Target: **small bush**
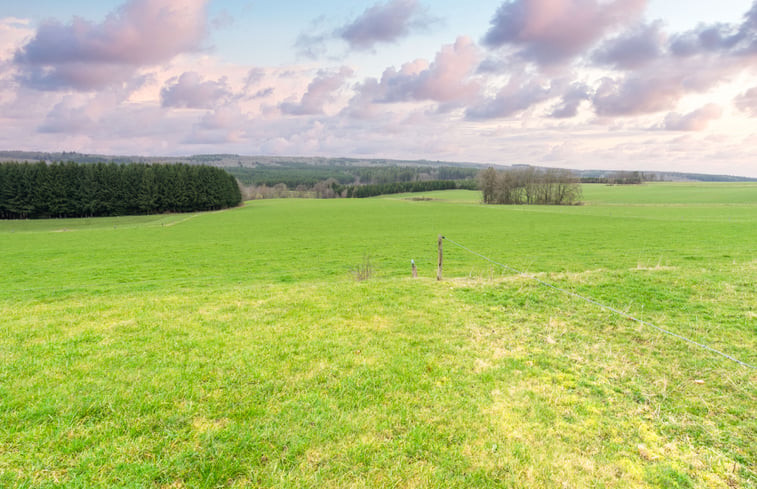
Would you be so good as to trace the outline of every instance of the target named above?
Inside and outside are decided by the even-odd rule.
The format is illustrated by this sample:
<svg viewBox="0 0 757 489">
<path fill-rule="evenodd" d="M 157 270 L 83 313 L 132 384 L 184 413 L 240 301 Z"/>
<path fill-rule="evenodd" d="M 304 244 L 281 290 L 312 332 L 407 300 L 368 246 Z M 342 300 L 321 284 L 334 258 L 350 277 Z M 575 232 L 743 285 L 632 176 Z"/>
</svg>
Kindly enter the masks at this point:
<svg viewBox="0 0 757 489">
<path fill-rule="evenodd" d="M 373 275 L 373 267 L 369 256 L 365 255 L 361 264 L 360 263 L 354 271 L 355 275 L 355 279 L 358 281 L 364 281 L 370 279 Z"/>
</svg>

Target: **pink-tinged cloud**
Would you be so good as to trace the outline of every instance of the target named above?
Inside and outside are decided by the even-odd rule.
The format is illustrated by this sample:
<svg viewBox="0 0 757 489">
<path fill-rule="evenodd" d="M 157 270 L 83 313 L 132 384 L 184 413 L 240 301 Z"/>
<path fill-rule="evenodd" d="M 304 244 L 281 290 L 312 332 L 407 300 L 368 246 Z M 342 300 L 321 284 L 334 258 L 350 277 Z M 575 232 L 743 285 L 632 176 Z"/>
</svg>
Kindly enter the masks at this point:
<svg viewBox="0 0 757 489">
<path fill-rule="evenodd" d="M 426 99 L 446 103 L 469 100 L 480 91 L 480 83 L 470 78 L 481 59 L 481 52 L 477 45 L 468 37 L 459 37 L 453 45 L 445 45 L 436 56 L 434 61 L 427 70 L 420 73 L 412 92 L 414 98 L 421 100 Z"/>
<path fill-rule="evenodd" d="M 291 115 L 318 115 L 324 113 L 324 106 L 334 100 L 336 92 L 343 87 L 346 82 L 353 74 L 353 70 L 347 67 L 343 67 L 337 72 L 319 71 L 316 77 L 309 85 L 306 92 L 298 103 L 286 102 L 280 104 L 280 108 L 283 113 Z"/>
<path fill-rule="evenodd" d="M 226 106 L 220 107 L 215 110 L 209 112 L 201 119 L 200 127 L 204 129 L 214 130 L 223 129 L 230 129 L 243 126 L 247 119 L 238 106 L 232 104 Z"/>
<path fill-rule="evenodd" d="M 370 104 L 385 104 L 403 102 L 419 102 L 428 101 L 437 102 L 448 107 L 456 106 L 474 99 L 481 89 L 480 82 L 472 78 L 481 58 L 481 52 L 477 45 L 468 37 L 459 37 L 453 45 L 444 45 L 431 64 L 421 59 L 405 64 L 398 70 L 390 68 L 384 71 L 380 81 L 368 79 L 357 87 L 357 93 L 351 102 L 349 111 L 353 117 L 364 118 L 372 112 Z"/>
<path fill-rule="evenodd" d="M 740 57 L 757 55 L 757 1 L 755 1 L 749 11 L 744 14 L 741 24 L 718 23 L 714 24 L 701 24 L 697 28 L 675 36 L 671 39 L 670 50 L 675 56 L 687 57 L 711 53 L 722 55 L 730 55 Z"/>
<path fill-rule="evenodd" d="M 4 62 L 6 58 L 12 58 L 15 51 L 20 44 L 34 32 L 29 25 L 29 21 L 24 19 L 12 18 L 0 18 L 0 63 Z"/>
<path fill-rule="evenodd" d="M 564 93 L 560 103 L 554 107 L 550 115 L 552 118 L 565 119 L 575 117 L 582 102 L 587 101 L 591 99 L 591 90 L 587 85 L 580 83 L 575 83 Z"/>
<path fill-rule="evenodd" d="M 686 90 L 682 83 L 681 76 L 644 76 L 633 75 L 621 80 L 606 78 L 602 80 L 592 100 L 597 114 L 601 116 L 626 116 L 657 112 L 673 109 L 682 96 L 686 94 Z"/>
<path fill-rule="evenodd" d="M 659 26 L 654 25 L 638 28 L 605 43 L 595 52 L 593 61 L 627 71 L 623 74 L 602 80 L 592 99 L 597 114 L 601 116 L 629 116 L 673 110 L 681 98 L 691 93 L 704 93 L 732 79 L 752 66 L 757 59 L 757 1 L 745 15 L 741 24 L 702 24 L 695 29 L 682 34 L 674 35 L 667 41 Z M 669 126 L 674 127 L 696 126 L 703 113 L 684 115 L 672 113 Z M 707 114 L 715 113 L 711 109 Z"/>
<path fill-rule="evenodd" d="M 244 87 L 242 91 L 245 99 L 250 100 L 269 98 L 276 91 L 274 87 L 270 86 L 265 86 L 261 87 L 260 84 L 267 76 L 266 70 L 260 67 L 256 67 L 249 70 L 249 71 L 244 81 Z"/>
<path fill-rule="evenodd" d="M 434 22 L 417 0 L 391 0 L 382 4 L 377 4 L 365 10 L 360 16 L 350 23 L 337 30 L 336 34 L 349 44 L 351 48 L 361 50 L 372 49 L 377 43 L 392 43 L 408 35 L 415 29 L 423 29 Z"/>
<path fill-rule="evenodd" d="M 376 105 L 376 100 L 381 97 L 382 88 L 377 79 L 373 78 L 368 78 L 357 86 L 355 95 L 351 98 L 347 106 L 341 111 L 341 115 L 354 119 L 363 120 L 369 120 L 379 118 L 385 109 Z"/>
<path fill-rule="evenodd" d="M 754 117 L 757 117 L 757 87 L 753 87 L 742 94 L 736 98 L 735 103 L 736 107 L 740 110 L 749 114 Z"/>
<path fill-rule="evenodd" d="M 294 46 L 299 56 L 312 59 L 316 59 L 326 54 L 327 52 L 326 43 L 333 37 L 329 34 L 323 33 L 314 34 L 302 33 L 298 36 Z"/>
<path fill-rule="evenodd" d="M 92 129 L 95 123 L 84 108 L 70 103 L 67 99 L 54 106 L 45 119 L 45 121 L 36 129 L 40 133 L 65 134 L 72 134 L 81 133 Z"/>
<path fill-rule="evenodd" d="M 466 118 L 470 120 L 483 120 L 509 117 L 526 110 L 534 105 L 545 101 L 555 96 L 553 86 L 542 84 L 537 80 L 512 77 L 506 86 L 501 89 L 494 98 L 488 99 L 469 107 L 466 111 Z"/>
<path fill-rule="evenodd" d="M 268 87 L 259 90 L 252 94 L 247 97 L 252 100 L 257 99 L 262 99 L 267 98 L 274 94 L 276 88 L 272 87 Z"/>
<path fill-rule="evenodd" d="M 711 52 L 721 52 L 728 51 L 738 44 L 741 36 L 736 32 L 732 30 L 733 26 L 726 24 L 701 26 L 697 29 L 693 30 L 674 36 L 670 43 L 671 52 L 677 56 L 686 57 Z"/>
<path fill-rule="evenodd" d="M 748 67 L 738 58 L 728 56 L 706 55 L 686 58 L 664 55 L 654 62 L 639 69 L 628 72 L 618 77 L 607 77 L 601 80 L 592 99 L 597 114 L 601 116 L 629 116 L 674 110 L 678 102 L 686 95 L 706 93 L 716 87 L 727 82 Z"/>
<path fill-rule="evenodd" d="M 163 107 L 170 108 L 211 109 L 230 98 L 232 94 L 224 78 L 218 81 L 203 81 L 201 75 L 195 72 L 185 72 L 179 77 L 175 77 L 167 81 L 165 85 L 161 90 L 161 102 Z"/>
<path fill-rule="evenodd" d="M 77 17 L 67 24 L 52 21 L 42 25 L 31 40 L 15 53 L 14 61 L 21 73 L 20 79 L 25 85 L 44 90 L 72 89 L 85 91 L 99 89 L 112 84 L 126 81 L 138 68 L 166 62 L 179 54 L 198 50 L 206 34 L 206 0 L 187 0 L 180 2 L 169 0 L 130 0 L 105 18 L 102 23 L 96 24 Z"/>
<path fill-rule="evenodd" d="M 182 141 L 184 144 L 197 145 L 220 145 L 239 142 L 242 128 L 246 126 L 249 121 L 236 104 L 232 103 L 207 112 L 198 123 L 194 125 L 191 131 Z"/>
<path fill-rule="evenodd" d="M 718 104 L 709 104 L 701 108 L 690 113 L 682 115 L 676 112 L 669 113 L 666 117 L 663 124 L 662 129 L 669 131 L 701 131 L 705 130 L 711 121 L 718 119 L 722 116 L 723 110 Z"/>
<path fill-rule="evenodd" d="M 646 6 L 647 0 L 615 0 L 607 2 L 596 0 L 508 0 L 499 7 L 484 38 L 484 44 L 491 48 L 510 46 L 518 50 L 519 55 L 525 59 L 544 65 L 565 62 L 581 54 L 608 33 L 611 29 L 636 22 Z"/>
<path fill-rule="evenodd" d="M 635 27 L 615 38 L 605 41 L 593 54 L 592 60 L 599 64 L 625 70 L 631 70 L 640 68 L 663 56 L 666 36 L 662 29 L 662 23 L 658 21 L 651 24 L 643 24 Z"/>
<path fill-rule="evenodd" d="M 250 69 L 245 80 L 245 90 L 249 89 L 252 86 L 257 84 L 261 81 L 266 77 L 266 71 L 262 68 L 257 67 Z"/>
</svg>

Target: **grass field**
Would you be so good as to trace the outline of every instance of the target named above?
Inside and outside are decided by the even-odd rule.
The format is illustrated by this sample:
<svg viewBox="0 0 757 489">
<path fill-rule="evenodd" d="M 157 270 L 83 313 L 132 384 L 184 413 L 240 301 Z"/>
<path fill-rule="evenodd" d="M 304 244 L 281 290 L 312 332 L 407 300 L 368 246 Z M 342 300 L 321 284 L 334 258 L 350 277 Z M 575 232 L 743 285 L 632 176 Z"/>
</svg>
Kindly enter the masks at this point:
<svg viewBox="0 0 757 489">
<path fill-rule="evenodd" d="M 476 192 L 458 191 L 405 195 L 359 200 L 269 200 L 218 213 L 76 220 L 0 221 L 0 487 L 309 487 L 757 487 L 757 371 L 505 270 L 445 242 L 445 281 L 436 282 L 437 234 L 443 234 L 481 254 L 757 365 L 757 184 L 652 184 L 638 187 L 584 186 L 585 205 L 572 207 L 481 206 Z M 368 257 L 373 277 L 356 282 L 355 272 Z M 410 259 L 418 263 L 420 278 L 410 279 Z"/>
</svg>

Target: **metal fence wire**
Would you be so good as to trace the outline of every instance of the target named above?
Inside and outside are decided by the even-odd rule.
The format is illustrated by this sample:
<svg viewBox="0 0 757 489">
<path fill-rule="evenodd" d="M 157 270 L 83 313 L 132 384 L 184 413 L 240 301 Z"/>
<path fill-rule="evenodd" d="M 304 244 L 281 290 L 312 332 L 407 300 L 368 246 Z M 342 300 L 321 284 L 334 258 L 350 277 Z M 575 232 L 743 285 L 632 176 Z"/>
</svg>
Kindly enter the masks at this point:
<svg viewBox="0 0 757 489">
<path fill-rule="evenodd" d="M 518 274 L 524 277 L 535 281 L 544 286 L 582 300 L 614 313 L 643 325 L 654 329 L 667 335 L 671 336 L 728 359 L 740 365 L 748 368 L 757 370 L 757 367 L 752 365 L 711 347 L 693 340 L 641 319 L 610 306 L 599 302 L 593 299 L 567 289 L 562 288 L 510 266 L 496 261 L 465 246 L 443 235 L 443 239 L 473 255 L 477 256 L 493 264 Z"/>
</svg>

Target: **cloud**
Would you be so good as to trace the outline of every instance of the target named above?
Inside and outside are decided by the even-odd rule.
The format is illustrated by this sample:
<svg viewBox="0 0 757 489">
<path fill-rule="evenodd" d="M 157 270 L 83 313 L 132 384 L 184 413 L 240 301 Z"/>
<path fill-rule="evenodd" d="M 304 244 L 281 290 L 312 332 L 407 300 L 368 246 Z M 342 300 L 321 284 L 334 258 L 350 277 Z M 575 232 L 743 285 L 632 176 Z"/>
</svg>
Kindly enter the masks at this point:
<svg viewBox="0 0 757 489">
<path fill-rule="evenodd" d="M 330 40 L 333 36 L 329 34 L 321 32 L 316 34 L 302 33 L 298 36 L 294 46 L 297 50 L 298 55 L 311 59 L 315 59 L 326 54 L 327 50 L 326 46 L 326 42 Z"/>
<path fill-rule="evenodd" d="M 545 86 L 537 80 L 512 77 L 508 83 L 492 98 L 470 107 L 466 111 L 466 118 L 470 120 L 482 120 L 509 117 L 525 110 L 536 104 L 543 102 L 554 96 L 554 86 Z"/>
<path fill-rule="evenodd" d="M 404 65 L 399 72 L 392 69 L 386 70 L 382 77 L 381 83 L 384 93 L 381 102 L 407 101 L 411 100 L 420 101 L 428 100 L 446 103 L 469 100 L 479 92 L 480 88 L 479 83 L 470 79 L 481 56 L 480 51 L 469 37 L 459 37 L 454 44 L 443 46 L 436 56 L 433 62 L 429 66 L 426 61 L 420 60 Z"/>
<path fill-rule="evenodd" d="M 243 92 L 247 94 L 247 98 L 251 100 L 266 98 L 272 95 L 275 91 L 275 87 L 269 86 L 261 87 L 260 84 L 268 76 L 266 71 L 262 68 L 257 67 L 249 70 L 248 74 L 244 80 L 244 85 Z"/>
<path fill-rule="evenodd" d="M 20 79 L 25 85 L 42 90 L 72 89 L 85 91 L 94 90 L 125 81 L 141 67 L 154 65 L 168 61 L 179 54 L 198 50 L 206 34 L 206 0 L 189 0 L 178 3 L 171 0 L 130 0 L 109 15 L 102 23 L 96 24 L 77 17 L 67 24 L 51 21 L 40 26 L 33 38 L 15 53 L 14 62 L 21 71 Z"/>
<path fill-rule="evenodd" d="M 326 16 L 322 15 L 311 21 L 307 30 L 299 34 L 294 44 L 298 56 L 314 59 L 326 54 L 327 50 L 327 42 L 340 36 L 336 33 L 323 26 L 327 21 Z"/>
<path fill-rule="evenodd" d="M 386 3 L 377 4 L 365 10 L 360 16 L 350 23 L 336 30 L 338 36 L 349 44 L 351 48 L 361 50 L 372 49 L 377 43 L 392 43 L 410 34 L 412 30 L 425 28 L 434 21 L 422 7 L 417 0 L 390 0 Z"/>
<path fill-rule="evenodd" d="M 438 48 L 435 56 L 413 55 L 411 43 L 404 43 L 406 57 L 385 65 L 373 75 L 357 77 L 347 68 L 291 64 L 256 67 L 235 63 L 201 51 L 208 26 L 213 29 L 202 2 L 194 2 L 201 28 L 188 44 L 150 36 L 158 27 L 137 23 L 133 44 L 119 41 L 126 24 L 126 6 L 142 4 L 134 0 L 120 0 L 127 5 L 99 23 L 74 20 L 59 26 L 57 37 L 20 19 L 0 19 L 0 68 L 0 142 L 7 147 L 73 149 L 85 152 L 168 154 L 206 152 L 375 155 L 473 161 L 555 161 L 585 168 L 605 164 L 630 167 L 643 160 L 690 170 L 699 165 L 711 165 L 720 150 L 732 152 L 721 160 L 732 166 L 730 172 L 755 174 L 750 165 L 755 127 L 747 116 L 757 117 L 757 83 L 754 76 L 755 7 L 737 23 L 704 25 L 676 35 L 659 22 L 641 22 L 635 13 L 627 19 L 610 16 L 609 10 L 636 12 L 633 2 L 612 0 L 500 0 L 494 7 L 520 5 L 525 15 L 507 40 L 486 49 L 465 36 Z M 357 47 L 341 37 L 346 27 L 357 23 L 365 7 L 399 5 L 388 0 L 370 0 L 347 22 L 315 25 L 310 33 L 327 48 L 377 49 L 389 42 L 405 41 L 423 25 L 397 17 L 397 24 L 409 26 L 406 33 Z M 711 122 L 732 112 L 730 103 L 704 105 L 730 96 L 742 112 L 735 121 Z M 154 41 L 158 54 L 128 48 L 137 44 L 149 52 Z M 572 31 L 571 21 L 588 29 L 587 33 Z M 419 7 L 410 19 L 422 19 L 426 13 Z M 584 6 L 583 16 L 567 19 Z M 141 76 L 150 78 L 134 89 Z M 436 5 L 419 0 L 412 5 Z M 386 55 L 403 55 L 396 49 Z"/>
<path fill-rule="evenodd" d="M 675 35 L 671 42 L 670 48 L 672 53 L 677 56 L 686 57 L 708 52 L 727 51 L 733 48 L 739 41 L 740 37 L 738 33 L 731 31 L 732 27 L 730 24 L 718 24 L 712 25 L 702 26 L 698 29 Z"/>
<path fill-rule="evenodd" d="M 510 46 L 518 50 L 518 54 L 523 58 L 544 65 L 565 62 L 581 54 L 605 35 L 610 29 L 634 22 L 643 11 L 646 5 L 646 0 L 617 0 L 606 2 L 595 0 L 508 0 L 501 5 L 491 21 L 491 25 L 483 40 L 484 44 L 491 48 Z"/>
<path fill-rule="evenodd" d="M 347 111 L 349 115 L 359 118 L 372 117 L 376 112 L 371 106 L 375 104 L 386 104 L 404 102 L 421 102 L 425 101 L 438 102 L 446 108 L 456 107 L 475 98 L 481 89 L 481 83 L 472 77 L 481 58 L 480 48 L 469 38 L 463 36 L 458 38 L 454 44 L 443 46 L 432 63 L 422 59 L 406 63 L 399 69 L 389 68 L 384 71 L 380 80 L 369 78 L 357 87 L 357 94 L 353 98 Z"/>
<path fill-rule="evenodd" d="M 228 28 L 234 25 L 236 19 L 226 10 L 222 10 L 218 15 L 213 18 L 210 22 L 213 28 L 218 30 Z"/>
<path fill-rule="evenodd" d="M 751 66 L 757 54 L 757 1 L 738 24 L 702 24 L 693 30 L 670 36 L 664 31 L 662 22 L 638 23 L 638 15 L 645 4 L 645 0 L 509 0 L 501 5 L 484 40 L 489 48 L 508 48 L 493 51 L 478 69 L 482 76 L 528 70 L 528 66 L 516 68 L 519 59 L 551 67 L 552 74 L 563 67 L 562 63 L 581 57 L 587 59 L 589 66 L 608 70 L 606 76 L 588 85 L 579 84 L 565 93 L 550 115 L 558 119 L 576 116 L 579 106 L 586 100 L 590 101 L 596 113 L 603 117 L 626 117 L 674 110 L 680 100 L 691 94 L 704 94 L 728 82 Z M 467 117 L 475 119 L 509 116 L 549 97 L 542 87 L 515 86 L 511 83 L 494 97 L 468 108 Z M 671 127 L 696 126 L 703 113 L 676 117 L 675 112 L 668 121 Z M 608 38 L 612 31 L 625 26 L 630 26 L 619 34 Z M 523 100 L 513 100 L 513 93 L 522 96 Z M 559 96 L 554 87 L 549 96 Z"/>
<path fill-rule="evenodd" d="M 0 61 L 7 57 L 12 58 L 14 53 L 17 48 L 26 38 L 30 36 L 35 32 L 30 28 L 28 20 L 10 17 L 0 18 Z"/>
<path fill-rule="evenodd" d="M 574 117 L 577 115 L 580 104 L 584 101 L 591 100 L 591 89 L 586 84 L 576 83 L 571 86 L 563 96 L 561 101 L 553 110 L 550 114 L 550 117 L 561 119 Z"/>
<path fill-rule="evenodd" d="M 230 98 L 232 94 L 224 78 L 218 81 L 203 81 L 201 75 L 195 72 L 185 72 L 179 77 L 171 78 L 161 90 L 161 105 L 166 108 L 212 109 L 220 103 Z"/>
<path fill-rule="evenodd" d="M 748 90 L 735 99 L 735 103 L 736 107 L 754 117 L 757 117 L 757 86 Z"/>
<path fill-rule="evenodd" d="M 233 104 L 221 107 L 207 113 L 202 119 L 199 125 L 200 128 L 211 130 L 230 129 L 241 126 L 246 122 L 246 118 L 238 106 Z"/>
<path fill-rule="evenodd" d="M 651 24 L 641 24 L 617 37 L 609 40 L 599 47 L 592 56 L 592 60 L 596 63 L 625 70 L 637 69 L 657 59 L 663 55 L 664 44 L 666 37 L 662 29 L 662 23 L 658 21 Z"/>
<path fill-rule="evenodd" d="M 669 131 L 701 131 L 707 128 L 708 124 L 713 120 L 719 119 L 722 115 L 723 111 L 719 105 L 715 104 L 709 104 L 688 114 L 683 115 L 673 112 L 667 115 L 663 124 L 662 129 Z"/>
<path fill-rule="evenodd" d="M 382 112 L 376 104 L 376 100 L 381 97 L 382 89 L 377 79 L 373 78 L 369 78 L 357 85 L 355 94 L 350 100 L 347 106 L 341 111 L 341 115 L 346 116 L 352 119 L 367 120 L 378 118 Z"/>
<path fill-rule="evenodd" d="M 245 89 L 249 88 L 249 87 L 258 83 L 263 80 L 266 76 L 266 71 L 260 67 L 251 68 L 245 80 Z"/>
<path fill-rule="evenodd" d="M 259 90 L 249 97 L 252 99 L 260 99 L 269 97 L 274 94 L 275 90 L 274 87 L 268 87 Z"/>
<path fill-rule="evenodd" d="M 592 100 L 597 114 L 603 116 L 626 116 L 657 112 L 674 108 L 680 98 L 684 96 L 686 91 L 682 83 L 683 74 L 674 74 L 669 76 L 649 74 L 645 73 L 641 75 L 633 75 L 621 80 L 606 78 L 602 80 Z"/>
<path fill-rule="evenodd" d="M 192 131 L 181 141 L 185 144 L 194 145 L 210 145 L 230 143 L 237 143 L 241 140 L 242 130 L 248 123 L 248 119 L 236 104 L 232 103 L 207 112 L 198 123 L 194 124 Z"/>
<path fill-rule="evenodd" d="M 705 93 L 726 82 L 746 67 L 738 59 L 716 56 L 708 56 L 689 58 L 682 58 L 663 56 L 653 63 L 619 77 L 607 77 L 601 80 L 592 100 L 597 113 L 602 116 L 628 116 L 672 110 L 683 97 L 692 94 Z"/>
<path fill-rule="evenodd" d="M 80 133 L 89 130 L 94 126 L 94 122 L 85 107 L 78 106 L 69 99 L 65 99 L 54 106 L 45 119 L 45 120 L 37 129 L 39 133 L 63 134 Z"/>
<path fill-rule="evenodd" d="M 680 34 L 673 34 L 668 41 L 659 23 L 638 26 L 616 38 L 607 41 L 595 51 L 592 61 L 599 64 L 625 70 L 626 73 L 608 76 L 600 82 L 592 99 L 596 112 L 601 116 L 630 116 L 672 110 L 682 98 L 690 94 L 705 93 L 733 79 L 752 65 L 757 51 L 757 1 L 744 16 L 740 24 L 701 24 L 696 28 Z M 702 113 L 683 115 L 672 113 L 667 121 L 669 127 L 693 127 L 703 117 Z"/>
<path fill-rule="evenodd" d="M 302 97 L 300 101 L 296 103 L 290 102 L 283 102 L 280 106 L 281 111 L 286 114 L 293 115 L 316 115 L 323 114 L 324 110 L 324 105 L 334 100 L 334 93 L 344 85 L 347 79 L 353 75 L 353 70 L 347 67 L 343 67 L 337 72 L 332 72 L 323 70 L 319 71 L 315 79 L 309 84 L 306 92 Z"/>
<path fill-rule="evenodd" d="M 754 2 L 750 10 L 744 14 L 742 23 L 738 25 L 725 23 L 707 24 L 701 24 L 696 28 L 675 36 L 671 40 L 670 49 L 674 55 L 684 57 L 710 53 L 716 53 L 722 55 L 745 56 L 752 56 L 757 55 L 757 2 Z"/>
</svg>

